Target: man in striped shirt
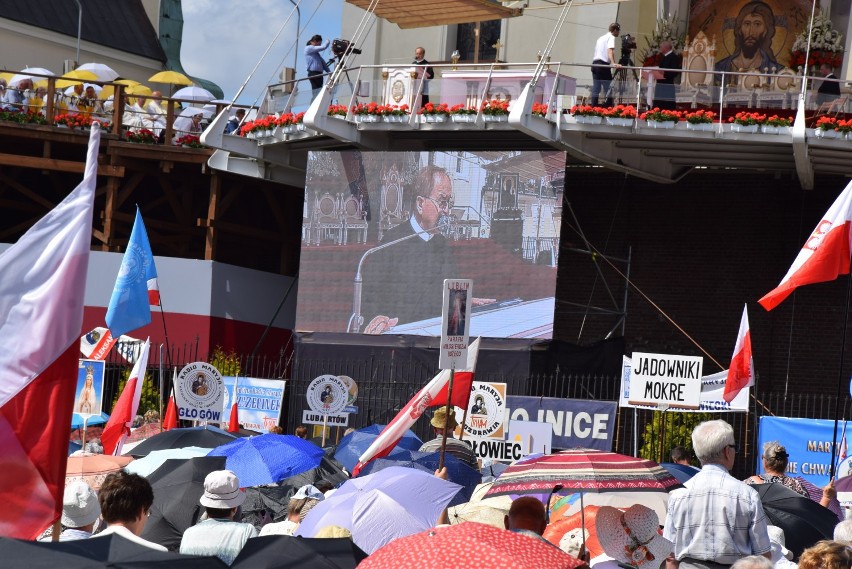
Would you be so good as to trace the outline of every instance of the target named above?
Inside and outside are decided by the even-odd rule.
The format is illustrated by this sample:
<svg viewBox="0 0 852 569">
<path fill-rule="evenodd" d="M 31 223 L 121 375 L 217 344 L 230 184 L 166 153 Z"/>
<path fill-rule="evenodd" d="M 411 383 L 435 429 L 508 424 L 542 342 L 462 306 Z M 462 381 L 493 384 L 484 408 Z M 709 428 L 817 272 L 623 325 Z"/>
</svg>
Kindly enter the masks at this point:
<svg viewBox="0 0 852 569">
<path fill-rule="evenodd" d="M 453 433 L 458 424 L 455 418 L 452 414 L 447 415 L 445 407 L 440 407 L 434 413 L 433 417 L 430 422 L 437 437 L 423 444 L 419 450 L 421 452 L 440 452 L 443 439 L 444 431 L 447 430 L 447 439 L 446 452 L 452 455 L 472 468 L 478 471 L 479 469 L 477 458 L 470 445 L 464 441 L 454 438 Z"/>
<path fill-rule="evenodd" d="M 757 491 L 730 475 L 737 451 L 732 427 L 725 421 L 715 420 L 700 423 L 692 432 L 693 449 L 702 466 L 701 471 L 685 483 L 685 489 L 674 490 L 670 495 L 666 523 L 663 536 L 674 543 L 674 555 L 667 560 L 667 569 L 722 569 L 728 567 L 740 558 L 752 555 L 761 555 L 771 559 L 771 545 L 768 535 L 766 517 Z"/>
</svg>

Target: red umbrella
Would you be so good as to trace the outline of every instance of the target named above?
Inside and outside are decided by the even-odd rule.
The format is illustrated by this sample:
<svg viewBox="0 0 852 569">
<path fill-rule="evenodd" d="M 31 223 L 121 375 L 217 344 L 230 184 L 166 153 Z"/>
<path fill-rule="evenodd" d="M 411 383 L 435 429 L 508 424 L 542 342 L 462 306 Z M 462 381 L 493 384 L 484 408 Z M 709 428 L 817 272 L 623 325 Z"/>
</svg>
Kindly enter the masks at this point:
<svg viewBox="0 0 852 569">
<path fill-rule="evenodd" d="M 436 528 L 394 540 L 373 553 L 359 565 L 359 569 L 412 569 L 424 567 L 463 569 L 479 569 L 486 567 L 497 569 L 573 569 L 583 563 L 546 542 L 476 522 L 466 522 L 461 524 Z"/>
<path fill-rule="evenodd" d="M 163 430 L 159 422 L 154 423 L 147 423 L 132 431 L 130 435 L 128 436 L 126 441 L 127 443 L 134 442 L 140 442 L 162 432 Z"/>
<path fill-rule="evenodd" d="M 668 491 L 681 487 L 680 482 L 656 462 L 615 453 L 589 449 L 572 449 L 549 455 L 540 455 L 530 459 L 520 461 L 508 467 L 493 484 L 486 496 L 534 494 L 550 493 L 559 485 L 562 492 L 615 492 Z"/>
</svg>

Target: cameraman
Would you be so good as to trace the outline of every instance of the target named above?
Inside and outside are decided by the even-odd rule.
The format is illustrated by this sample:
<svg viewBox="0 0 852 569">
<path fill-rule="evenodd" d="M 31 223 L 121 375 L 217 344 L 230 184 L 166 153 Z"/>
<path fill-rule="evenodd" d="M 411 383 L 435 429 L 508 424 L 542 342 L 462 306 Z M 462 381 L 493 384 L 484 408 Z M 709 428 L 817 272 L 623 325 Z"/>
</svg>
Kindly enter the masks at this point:
<svg viewBox="0 0 852 569">
<path fill-rule="evenodd" d="M 323 74 L 328 73 L 330 69 L 320 53 L 329 47 L 329 40 L 323 41 L 321 35 L 316 34 L 308 41 L 304 51 L 305 57 L 307 64 L 307 74 L 312 87 L 313 97 L 316 97 L 323 84 Z"/>
<path fill-rule="evenodd" d="M 593 61 L 591 70 L 593 79 L 591 94 L 591 105 L 596 107 L 599 103 L 599 95 L 602 90 L 607 98 L 603 105 L 609 107 L 613 106 L 613 101 L 609 93 L 609 88 L 613 78 L 611 67 L 621 68 L 620 64 L 616 63 L 614 53 L 615 39 L 620 33 L 620 26 L 617 22 L 609 25 L 608 32 L 599 38 L 596 42 Z"/>
</svg>

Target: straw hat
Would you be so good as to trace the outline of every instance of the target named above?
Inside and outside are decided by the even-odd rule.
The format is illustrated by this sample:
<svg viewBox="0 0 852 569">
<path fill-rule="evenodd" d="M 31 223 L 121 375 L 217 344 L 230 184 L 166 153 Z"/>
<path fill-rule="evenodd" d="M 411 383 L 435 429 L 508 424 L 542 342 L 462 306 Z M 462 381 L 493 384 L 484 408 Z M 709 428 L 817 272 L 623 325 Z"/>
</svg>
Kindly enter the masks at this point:
<svg viewBox="0 0 852 569">
<path fill-rule="evenodd" d="M 443 429 L 448 428 L 453 431 L 458 425 L 456 420 L 454 414 L 447 415 L 446 408 L 444 407 L 440 407 L 434 412 L 433 417 L 430 422 L 433 427 Z"/>
<path fill-rule="evenodd" d="M 658 533 L 659 518 L 653 510 L 637 503 L 623 512 L 610 506 L 603 506 L 598 511 L 596 519 L 596 527 L 598 539 L 606 554 L 618 561 L 637 567 L 658 567 L 673 550 L 673 544 Z"/>
</svg>

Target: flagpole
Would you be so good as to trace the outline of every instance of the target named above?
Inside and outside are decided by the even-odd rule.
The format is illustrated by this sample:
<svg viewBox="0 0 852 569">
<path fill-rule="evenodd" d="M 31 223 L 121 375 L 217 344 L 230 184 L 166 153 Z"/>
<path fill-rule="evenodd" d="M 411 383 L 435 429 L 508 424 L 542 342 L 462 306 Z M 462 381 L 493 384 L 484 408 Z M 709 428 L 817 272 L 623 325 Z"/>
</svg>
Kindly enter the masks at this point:
<svg viewBox="0 0 852 569">
<path fill-rule="evenodd" d="M 166 321 L 163 308 L 162 301 L 161 295 L 158 305 L 161 313 L 161 318 L 164 331 L 166 353 L 168 360 L 168 364 L 171 369 L 172 364 L 170 352 L 168 335 L 166 327 Z"/>
<path fill-rule="evenodd" d="M 460 440 L 463 440 L 464 438 L 465 433 L 464 426 L 466 424 L 466 420 L 468 415 L 468 408 L 466 407 L 464 411 L 462 423 L 461 425 Z M 469 403 L 468 406 L 469 408 Z"/>
<path fill-rule="evenodd" d="M 160 344 L 159 349 L 159 385 L 160 389 L 159 406 L 159 410 L 160 428 L 162 432 L 163 420 L 163 398 L 165 390 L 163 362 L 163 344 Z"/>
<path fill-rule="evenodd" d="M 452 394 L 454 379 L 454 364 L 450 371 L 450 376 L 448 384 L 448 388 L 446 408 L 446 420 L 443 431 L 443 438 L 440 453 L 438 470 L 440 470 L 444 467 L 444 463 L 449 427 L 448 429 L 450 415 L 452 404 Z"/>
<path fill-rule="evenodd" d="M 844 375 L 843 370 L 848 323 L 849 319 L 850 301 L 850 297 L 852 297 L 852 273 L 848 278 L 849 283 L 847 287 L 844 322 L 837 384 L 834 420 L 833 438 L 832 451 L 829 476 L 830 480 L 834 479 L 837 436 L 837 432 L 839 421 L 841 395 Z"/>
</svg>

